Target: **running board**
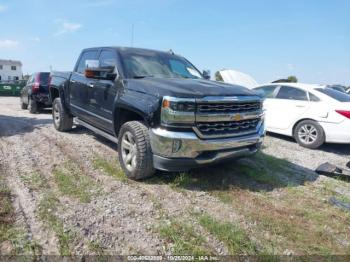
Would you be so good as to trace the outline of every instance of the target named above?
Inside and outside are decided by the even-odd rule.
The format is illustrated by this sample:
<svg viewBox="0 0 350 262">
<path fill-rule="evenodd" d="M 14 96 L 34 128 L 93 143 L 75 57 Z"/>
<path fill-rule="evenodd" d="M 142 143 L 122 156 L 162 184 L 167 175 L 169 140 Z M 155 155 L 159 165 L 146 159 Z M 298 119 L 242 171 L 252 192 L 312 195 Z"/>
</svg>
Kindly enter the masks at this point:
<svg viewBox="0 0 350 262">
<path fill-rule="evenodd" d="M 89 124 L 78 118 L 75 118 L 74 121 L 78 124 L 83 126 L 97 134 L 115 143 L 118 143 L 118 139 L 115 137 Z"/>
</svg>

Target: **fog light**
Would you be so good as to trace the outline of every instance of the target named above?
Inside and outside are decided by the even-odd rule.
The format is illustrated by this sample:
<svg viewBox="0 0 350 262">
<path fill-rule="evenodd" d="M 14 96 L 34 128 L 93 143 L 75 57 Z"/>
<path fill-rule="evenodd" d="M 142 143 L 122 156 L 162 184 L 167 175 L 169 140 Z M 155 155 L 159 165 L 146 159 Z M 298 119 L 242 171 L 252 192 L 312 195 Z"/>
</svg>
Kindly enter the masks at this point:
<svg viewBox="0 0 350 262">
<path fill-rule="evenodd" d="M 177 139 L 174 139 L 172 145 L 172 153 L 175 153 L 179 151 L 181 147 L 182 143 L 182 141 Z"/>
</svg>

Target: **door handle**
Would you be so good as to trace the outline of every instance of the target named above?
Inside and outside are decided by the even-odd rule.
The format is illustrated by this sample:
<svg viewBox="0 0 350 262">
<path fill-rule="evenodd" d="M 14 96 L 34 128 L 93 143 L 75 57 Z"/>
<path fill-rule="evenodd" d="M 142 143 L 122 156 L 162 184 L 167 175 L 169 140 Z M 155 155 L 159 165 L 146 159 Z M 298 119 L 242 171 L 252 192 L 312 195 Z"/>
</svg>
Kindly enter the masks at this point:
<svg viewBox="0 0 350 262">
<path fill-rule="evenodd" d="M 76 81 L 75 80 L 71 80 L 71 83 L 76 83 Z"/>
<path fill-rule="evenodd" d="M 95 87 L 94 86 L 94 84 L 90 83 L 87 85 L 91 88 Z"/>
<path fill-rule="evenodd" d="M 306 106 L 304 105 L 296 105 L 296 107 L 300 108 L 304 108 Z"/>
</svg>

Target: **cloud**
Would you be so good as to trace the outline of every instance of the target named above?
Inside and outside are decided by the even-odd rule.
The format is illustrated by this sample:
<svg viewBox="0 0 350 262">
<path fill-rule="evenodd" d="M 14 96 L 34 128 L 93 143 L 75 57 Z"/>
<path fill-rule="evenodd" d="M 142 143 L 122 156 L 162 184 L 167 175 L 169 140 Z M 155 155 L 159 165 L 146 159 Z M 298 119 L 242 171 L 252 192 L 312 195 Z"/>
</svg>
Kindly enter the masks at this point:
<svg viewBox="0 0 350 262">
<path fill-rule="evenodd" d="M 72 33 L 76 31 L 82 27 L 82 25 L 78 23 L 70 22 L 65 20 L 59 19 L 58 19 L 54 21 L 56 22 L 54 23 L 58 24 L 58 29 L 54 34 L 54 36 L 59 36 L 66 33 Z"/>
<path fill-rule="evenodd" d="M 0 4 L 0 12 L 3 12 L 7 10 L 8 9 L 7 6 L 3 5 Z"/>
<path fill-rule="evenodd" d="M 17 41 L 6 39 L 1 40 L 0 38 L 0 48 L 8 49 L 11 48 L 16 48 L 19 44 L 19 42 Z"/>
</svg>

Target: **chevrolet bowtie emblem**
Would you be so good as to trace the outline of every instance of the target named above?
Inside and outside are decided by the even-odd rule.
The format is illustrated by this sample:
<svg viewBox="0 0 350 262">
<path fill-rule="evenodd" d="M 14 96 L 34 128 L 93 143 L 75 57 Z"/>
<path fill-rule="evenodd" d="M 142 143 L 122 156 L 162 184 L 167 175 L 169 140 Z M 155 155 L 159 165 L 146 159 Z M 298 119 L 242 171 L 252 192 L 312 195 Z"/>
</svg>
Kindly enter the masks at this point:
<svg viewBox="0 0 350 262">
<path fill-rule="evenodd" d="M 243 118 L 240 114 L 236 114 L 232 116 L 231 119 L 231 120 L 238 121 L 242 120 Z"/>
</svg>

